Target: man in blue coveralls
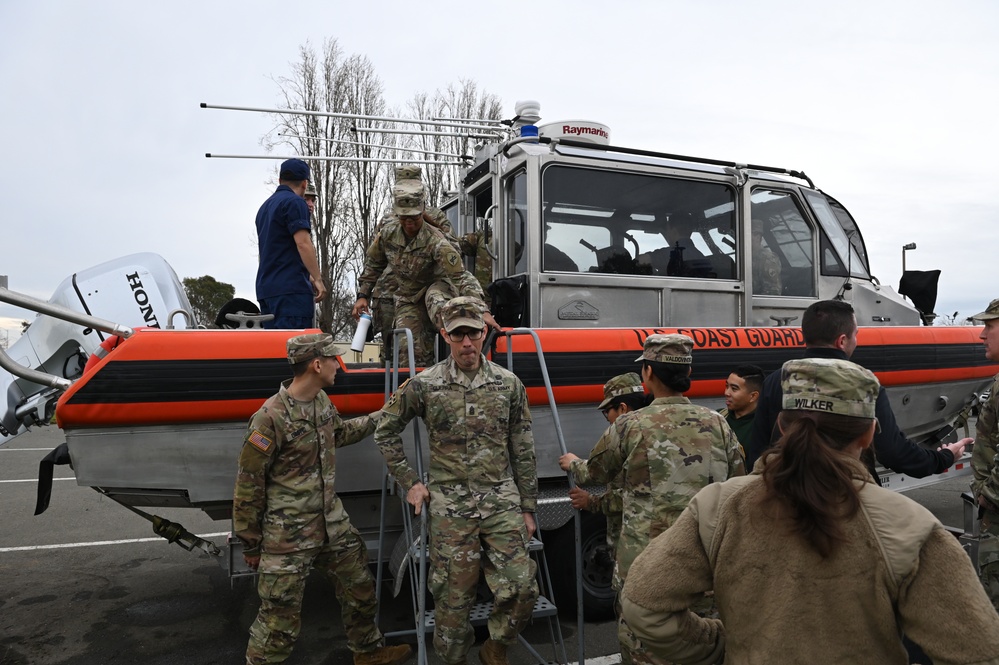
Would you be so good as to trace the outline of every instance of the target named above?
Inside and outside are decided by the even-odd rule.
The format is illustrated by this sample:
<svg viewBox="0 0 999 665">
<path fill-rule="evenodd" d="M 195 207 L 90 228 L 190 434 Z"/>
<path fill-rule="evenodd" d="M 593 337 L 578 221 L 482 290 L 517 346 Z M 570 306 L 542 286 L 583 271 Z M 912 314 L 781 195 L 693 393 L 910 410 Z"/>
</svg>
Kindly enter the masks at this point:
<svg viewBox="0 0 999 665">
<path fill-rule="evenodd" d="M 311 240 L 310 210 L 303 198 L 311 176 L 308 165 L 300 159 L 289 159 L 282 163 L 279 175 L 279 186 L 272 196 L 259 208 L 256 218 L 259 252 L 259 262 L 256 280 L 256 294 L 263 314 L 274 314 L 274 319 L 264 324 L 264 328 L 281 329 L 298 329 L 314 327 L 314 303 L 323 300 L 327 291 L 320 272 L 315 248 Z"/>
</svg>

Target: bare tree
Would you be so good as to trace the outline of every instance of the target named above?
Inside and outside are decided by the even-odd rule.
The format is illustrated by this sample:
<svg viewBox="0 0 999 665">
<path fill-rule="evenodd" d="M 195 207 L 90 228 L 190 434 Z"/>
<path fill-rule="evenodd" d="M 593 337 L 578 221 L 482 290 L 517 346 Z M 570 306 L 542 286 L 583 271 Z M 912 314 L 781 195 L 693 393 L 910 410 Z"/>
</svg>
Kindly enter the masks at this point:
<svg viewBox="0 0 999 665">
<path fill-rule="evenodd" d="M 428 157 L 421 150 L 467 155 L 473 150 L 468 138 L 423 135 L 400 140 L 400 134 L 382 131 L 399 127 L 393 120 L 364 120 L 296 114 L 274 114 L 275 128 L 260 140 L 267 151 L 284 146 L 299 155 L 316 157 L 309 161 L 318 198 L 312 229 L 320 268 L 330 287 L 328 296 L 320 305 L 319 327 L 339 338 L 355 325 L 348 314 L 353 303 L 356 276 L 363 270 L 364 254 L 373 237 L 377 223 L 389 204 L 393 162 L 399 160 L 423 161 Z M 281 97 L 279 108 L 394 118 L 399 114 L 387 108 L 381 83 L 370 61 L 362 55 L 345 56 L 336 39 L 326 39 L 320 54 L 308 43 L 300 47 L 298 61 L 293 63 L 291 75 L 275 78 Z M 479 91 L 474 81 L 462 81 L 432 95 L 416 94 L 406 112 L 423 120 L 434 117 L 499 118 L 500 104 L 498 97 Z M 459 167 L 430 165 L 424 169 L 429 203 L 439 205 L 447 192 L 458 188 Z M 371 130 L 355 133 L 355 127 Z"/>
<path fill-rule="evenodd" d="M 450 84 L 443 90 L 437 90 L 432 96 L 425 93 L 417 93 L 408 103 L 408 111 L 413 118 L 423 119 L 446 118 L 476 120 L 495 120 L 501 117 L 502 108 L 500 99 L 495 95 L 480 90 L 474 81 L 462 79 L 458 85 Z M 435 134 L 413 135 L 410 143 L 419 150 L 457 156 L 472 155 L 477 140 L 469 137 L 443 136 Z M 458 189 L 460 170 L 459 166 L 429 165 L 424 170 L 428 201 L 435 205 L 442 203 L 447 194 Z M 442 133 L 467 133 L 452 128 Z M 457 158 L 439 158 L 443 161 L 453 161 Z M 426 130 L 441 129 L 424 125 Z"/>
<path fill-rule="evenodd" d="M 938 316 L 931 324 L 935 326 L 956 326 L 973 325 L 973 320 L 969 317 L 961 319 L 959 317 L 959 312 L 955 310 L 954 314 Z"/>
<path fill-rule="evenodd" d="M 313 231 L 320 268 L 330 287 L 328 296 L 320 305 L 320 328 L 339 337 L 353 325 L 349 312 L 353 299 L 355 277 L 363 263 L 363 252 L 370 241 L 378 212 L 383 206 L 387 180 L 379 162 L 339 161 L 345 158 L 383 159 L 385 150 L 374 146 L 381 142 L 380 134 L 356 135 L 352 130 L 354 120 L 332 117 L 282 114 L 275 117 L 276 128 L 261 141 L 268 150 L 282 145 L 290 147 L 300 155 L 322 157 L 309 162 L 318 195 Z M 302 46 L 291 76 L 276 79 L 282 95 L 281 108 L 370 115 L 385 115 L 381 83 L 368 59 L 357 55 L 345 57 L 336 40 L 328 39 L 320 55 L 308 44 Z"/>
</svg>

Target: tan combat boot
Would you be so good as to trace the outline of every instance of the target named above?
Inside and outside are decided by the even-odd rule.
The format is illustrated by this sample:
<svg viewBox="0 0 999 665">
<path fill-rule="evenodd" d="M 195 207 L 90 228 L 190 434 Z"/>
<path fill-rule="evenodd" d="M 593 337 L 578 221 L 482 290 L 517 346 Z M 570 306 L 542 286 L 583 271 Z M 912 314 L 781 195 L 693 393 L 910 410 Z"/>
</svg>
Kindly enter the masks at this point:
<svg viewBox="0 0 999 665">
<path fill-rule="evenodd" d="M 479 651 L 479 659 L 482 665 L 510 665 L 507 656 L 507 645 L 495 641 L 490 638 L 485 641 Z"/>
<path fill-rule="evenodd" d="M 354 665 L 399 665 L 407 660 L 412 654 L 412 648 L 408 645 L 397 645 L 393 646 L 382 646 L 370 652 L 354 654 Z"/>
</svg>

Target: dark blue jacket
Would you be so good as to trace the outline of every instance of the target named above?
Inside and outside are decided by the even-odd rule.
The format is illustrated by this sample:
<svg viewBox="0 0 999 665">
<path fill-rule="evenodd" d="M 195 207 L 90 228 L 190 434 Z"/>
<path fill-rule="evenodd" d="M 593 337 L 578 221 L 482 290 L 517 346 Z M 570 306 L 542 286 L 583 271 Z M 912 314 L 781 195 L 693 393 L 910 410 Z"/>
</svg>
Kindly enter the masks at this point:
<svg viewBox="0 0 999 665">
<path fill-rule="evenodd" d="M 304 198 L 298 195 L 285 185 L 280 185 L 271 197 L 266 200 L 257 213 L 256 224 L 258 239 L 259 261 L 256 279 L 256 295 L 258 300 L 284 295 L 304 293 L 312 297 L 313 291 L 308 272 L 302 260 L 293 236 L 299 230 L 310 231 L 310 213 Z"/>
<path fill-rule="evenodd" d="M 923 448 L 908 440 L 899 429 L 886 393 L 882 386 L 876 404 L 876 416 L 879 422 L 881 432 L 874 435 L 873 446 L 876 458 L 884 466 L 894 471 L 918 478 L 942 472 L 954 464 L 954 455 L 948 450 L 936 451 Z M 758 404 L 751 440 L 751 448 L 746 449 L 747 469 L 751 470 L 757 459 L 780 436 L 777 427 L 777 416 L 782 409 L 782 392 L 779 369 L 766 376 Z M 831 358 L 847 360 L 846 354 L 839 349 L 818 347 L 807 347 L 804 354 L 804 358 Z"/>
</svg>

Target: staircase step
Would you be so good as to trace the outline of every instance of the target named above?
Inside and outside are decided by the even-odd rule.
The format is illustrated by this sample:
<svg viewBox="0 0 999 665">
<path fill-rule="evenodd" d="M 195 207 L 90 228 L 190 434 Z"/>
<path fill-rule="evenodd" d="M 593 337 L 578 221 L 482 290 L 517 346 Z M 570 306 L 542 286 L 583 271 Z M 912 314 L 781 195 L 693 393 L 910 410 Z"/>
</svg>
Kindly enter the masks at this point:
<svg viewBox="0 0 999 665">
<path fill-rule="evenodd" d="M 470 623 L 474 626 L 478 626 L 486 624 L 491 613 L 493 605 L 493 601 L 486 601 L 474 605 L 470 613 Z M 532 618 L 541 618 L 553 616 L 557 615 L 557 608 L 550 600 L 543 596 L 539 596 L 535 604 L 532 614 Z M 424 628 L 426 632 L 433 632 L 435 625 L 435 614 L 434 610 L 428 610 L 424 612 Z"/>
</svg>

